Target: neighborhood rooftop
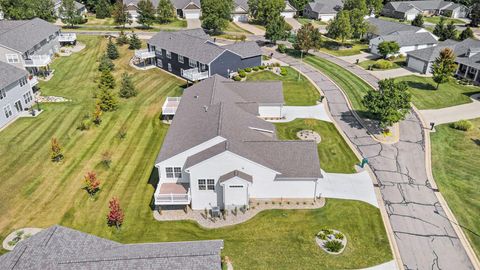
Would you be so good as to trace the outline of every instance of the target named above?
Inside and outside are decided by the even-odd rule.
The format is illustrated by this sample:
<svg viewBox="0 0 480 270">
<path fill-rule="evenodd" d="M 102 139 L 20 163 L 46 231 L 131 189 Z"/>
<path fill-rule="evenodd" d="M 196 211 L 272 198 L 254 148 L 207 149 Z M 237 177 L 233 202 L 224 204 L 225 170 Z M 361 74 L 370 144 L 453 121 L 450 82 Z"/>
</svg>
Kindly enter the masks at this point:
<svg viewBox="0 0 480 270">
<path fill-rule="evenodd" d="M 0 89 L 2 89 L 8 86 L 17 81 L 28 74 L 27 73 L 26 71 L 4 62 L 0 61 Z"/>
<path fill-rule="evenodd" d="M 200 0 L 171 0 L 172 5 L 176 8 L 174 9 L 182 9 L 186 7 L 187 7 L 188 4 L 193 3 L 199 7 L 200 7 Z M 133 5 L 137 6 L 140 1 L 141 0 L 125 0 L 123 1 L 127 6 L 129 5 Z M 155 8 L 158 6 L 159 0 L 151 0 L 151 1 Z"/>
<path fill-rule="evenodd" d="M 412 31 L 416 32 L 422 30 L 423 28 L 418 27 L 401 23 L 388 21 L 382 19 L 376 18 L 368 18 L 367 21 L 372 27 L 371 32 L 377 35 L 378 35 L 382 36 L 391 34 L 395 32 L 408 31 Z"/>
<path fill-rule="evenodd" d="M 341 0 L 316 0 L 313 2 L 309 2 L 308 5 L 309 5 L 311 10 L 317 13 L 322 14 L 334 14 L 338 12 L 343 6 L 343 1 Z"/>
<path fill-rule="evenodd" d="M 220 252 L 223 247 L 223 240 L 180 242 L 149 243 L 141 244 L 122 244 L 61 226 L 56 225 L 44 230 L 28 239 L 19 243 L 12 251 L 0 257 L 0 269 L 8 270 L 21 269 L 87 269 L 91 270 L 100 269 L 199 269 L 205 270 L 219 269 L 221 264 Z"/>
<path fill-rule="evenodd" d="M 10 21 L 6 20 L 0 21 L 0 45 L 12 49 L 21 53 L 25 53 L 26 52 L 54 33 L 60 31 L 60 28 L 41 19 L 36 18 L 31 20 L 26 20 Z"/>
<path fill-rule="evenodd" d="M 422 11 L 427 10 L 438 10 L 447 8 L 451 6 L 453 2 L 445 1 L 432 0 L 429 0 L 425 1 L 394 1 L 390 2 L 394 9 L 401 12 L 407 11 L 413 7 L 418 9 Z M 459 5 L 453 4 L 455 5 L 455 7 Z"/>
<path fill-rule="evenodd" d="M 235 82 L 216 75 L 185 90 L 183 96 L 156 162 L 156 164 L 214 138 L 220 137 L 226 139 L 217 144 L 188 158 L 184 168 L 188 168 L 203 161 L 226 151 L 231 152 L 274 170 L 280 174 L 278 177 L 317 178 L 321 177 L 320 164 L 317 151 L 316 143 L 312 141 L 282 141 L 277 139 L 274 125 L 258 117 L 258 106 L 263 103 L 276 104 L 283 104 L 282 82 Z"/>
</svg>

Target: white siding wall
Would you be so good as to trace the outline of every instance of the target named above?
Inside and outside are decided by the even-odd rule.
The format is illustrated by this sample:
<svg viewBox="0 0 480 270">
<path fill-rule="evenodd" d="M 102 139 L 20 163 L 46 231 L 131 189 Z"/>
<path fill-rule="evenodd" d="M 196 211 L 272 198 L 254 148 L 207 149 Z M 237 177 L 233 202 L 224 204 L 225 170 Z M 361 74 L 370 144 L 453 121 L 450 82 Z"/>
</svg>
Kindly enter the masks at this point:
<svg viewBox="0 0 480 270">
<path fill-rule="evenodd" d="M 235 177 L 231 179 L 220 184 L 223 188 L 224 199 L 225 207 L 232 207 L 237 206 L 248 205 L 249 201 L 249 191 L 251 187 L 251 183 L 238 177 Z"/>
<path fill-rule="evenodd" d="M 419 45 L 409 46 L 404 46 L 400 47 L 400 49 L 399 53 L 403 55 L 405 55 L 407 52 L 420 49 L 431 47 L 437 45 L 435 44 L 417 44 Z M 385 40 L 381 37 L 377 37 L 370 40 L 369 45 L 371 52 L 371 53 L 375 54 L 380 55 L 379 51 L 378 50 L 378 45 Z"/>
<path fill-rule="evenodd" d="M 21 87 L 19 81 L 17 82 L 5 88 L 6 92 L 6 97 L 0 99 L 0 128 L 1 128 L 18 117 L 19 113 L 15 107 L 15 102 L 19 100 L 24 110 L 32 105 L 34 101 L 33 100 L 27 103 L 26 104 L 23 95 L 29 91 L 33 99 L 34 96 L 30 85 L 27 80 L 27 83 Z M 11 110 L 12 114 L 11 116 L 7 118 L 4 111 L 4 107 L 9 105 Z"/>
<path fill-rule="evenodd" d="M 7 63 L 7 60 L 6 55 L 9 54 L 14 54 L 18 55 L 19 61 L 19 63 L 8 63 L 21 69 L 25 69 L 24 66 L 24 62 L 23 58 L 21 54 L 15 51 L 8 49 L 4 47 L 0 46 L 0 61 Z"/>
<path fill-rule="evenodd" d="M 327 22 L 334 19 L 336 15 L 337 14 L 319 14 L 319 19 L 324 22 Z"/>
</svg>

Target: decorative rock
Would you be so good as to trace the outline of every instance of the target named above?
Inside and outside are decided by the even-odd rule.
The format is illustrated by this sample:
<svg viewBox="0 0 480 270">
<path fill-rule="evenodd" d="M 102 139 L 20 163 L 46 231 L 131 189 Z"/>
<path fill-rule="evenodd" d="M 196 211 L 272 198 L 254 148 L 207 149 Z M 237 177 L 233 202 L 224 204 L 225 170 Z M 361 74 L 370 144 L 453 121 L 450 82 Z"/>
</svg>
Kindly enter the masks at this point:
<svg viewBox="0 0 480 270">
<path fill-rule="evenodd" d="M 13 250 L 16 245 L 17 244 L 22 241 L 39 232 L 43 229 L 39 228 L 22 228 L 24 229 L 20 229 L 16 230 L 8 235 L 4 240 L 2 244 L 2 247 L 7 250 Z M 14 245 L 9 244 L 10 242 L 15 240 L 15 238 L 16 240 Z M 20 236 L 18 236 L 19 231 L 20 232 L 21 232 Z M 17 238 L 21 238 L 20 239 L 16 239 Z"/>
<path fill-rule="evenodd" d="M 312 140 L 316 142 L 318 145 L 321 141 L 321 136 L 317 132 L 310 130 L 303 130 L 296 133 L 297 137 L 302 140 Z"/>
</svg>

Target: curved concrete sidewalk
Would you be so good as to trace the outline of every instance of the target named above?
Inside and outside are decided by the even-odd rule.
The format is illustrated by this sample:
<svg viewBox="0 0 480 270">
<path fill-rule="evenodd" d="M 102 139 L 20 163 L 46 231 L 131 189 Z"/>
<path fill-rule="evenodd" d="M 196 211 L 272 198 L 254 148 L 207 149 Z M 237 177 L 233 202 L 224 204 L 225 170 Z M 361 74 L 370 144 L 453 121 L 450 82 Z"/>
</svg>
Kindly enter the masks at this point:
<svg viewBox="0 0 480 270">
<path fill-rule="evenodd" d="M 270 122 L 280 123 L 283 122 L 289 122 L 301 118 L 308 118 L 320 120 L 330 122 L 332 122 L 325 109 L 324 103 L 313 106 L 284 106 L 283 111 L 285 115 L 285 119 L 279 120 L 271 120 Z"/>
<path fill-rule="evenodd" d="M 471 97 L 473 103 L 471 103 L 439 109 L 431 110 L 419 110 L 422 116 L 426 123 L 434 122 L 436 124 L 441 124 L 455 122 L 461 120 L 465 120 L 472 119 L 480 117 L 480 94 L 476 94 Z"/>
<path fill-rule="evenodd" d="M 367 268 L 361 269 L 359 270 L 397 270 L 398 268 L 394 260 L 387 262 L 382 264 Z"/>
<path fill-rule="evenodd" d="M 414 112 L 410 113 L 405 120 L 400 123 L 401 135 L 398 144 L 384 145 L 374 140 L 367 132 L 354 116 L 342 91 L 327 77 L 312 67 L 290 56 L 274 53 L 274 57 L 293 66 L 302 72 L 318 85 L 325 95 L 331 115 L 364 158 L 368 158 L 370 166 L 379 183 L 381 193 L 404 267 L 408 269 L 450 269 L 461 270 L 474 268 L 452 225 L 448 219 L 431 186 L 427 175 L 425 145 L 425 132 L 420 119 Z M 343 67 L 360 77 L 374 86 L 378 88 L 378 79 L 364 70 L 340 59 L 321 53 L 316 54 Z"/>
</svg>

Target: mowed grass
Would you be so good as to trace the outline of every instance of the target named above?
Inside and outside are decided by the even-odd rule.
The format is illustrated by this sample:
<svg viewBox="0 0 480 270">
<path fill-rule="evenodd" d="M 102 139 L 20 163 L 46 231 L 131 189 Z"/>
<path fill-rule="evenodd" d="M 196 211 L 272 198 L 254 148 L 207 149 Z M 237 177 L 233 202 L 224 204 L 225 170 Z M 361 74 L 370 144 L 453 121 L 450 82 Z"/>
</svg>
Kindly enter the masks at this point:
<svg viewBox="0 0 480 270">
<path fill-rule="evenodd" d="M 315 131 L 320 135 L 322 139 L 318 147 L 321 168 L 327 172 L 336 173 L 354 173 L 355 171 L 354 166 L 360 162 L 349 146 L 332 123 L 313 119 L 297 119 L 287 123 L 277 123 L 276 128 L 278 137 L 285 140 L 299 140 L 296 134 L 302 130 L 311 130 Z"/>
<path fill-rule="evenodd" d="M 56 70 L 53 79 L 40 84 L 43 94 L 61 96 L 72 99 L 72 103 L 41 105 L 46 110 L 36 118 L 20 119 L 1 132 L 0 141 L 0 238 L 2 239 L 13 230 L 24 227 L 46 227 L 59 224 L 124 243 L 224 239 L 225 247 L 222 254 L 231 257 L 236 269 L 356 269 L 375 265 L 392 259 L 388 241 L 378 209 L 363 202 L 328 199 L 326 207 L 315 210 L 303 210 L 267 211 L 240 225 L 211 230 L 201 228 L 196 223 L 188 221 L 172 222 L 159 222 L 153 219 L 151 205 L 156 173 L 152 166 L 168 128 L 159 119 L 161 106 L 166 96 L 181 95 L 183 82 L 157 69 L 146 71 L 136 71 L 127 64 L 133 53 L 124 47 L 120 49 L 121 59 L 115 61 L 117 79 L 124 70 L 133 75 L 139 93 L 137 97 L 121 101 L 118 111 L 103 114 L 102 125 L 82 133 L 76 128 L 83 116 L 92 112 L 94 105 L 92 94 L 96 87 L 97 71 L 97 60 L 105 49 L 106 38 L 80 36 L 81 41 L 87 44 L 86 49 L 67 58 L 56 59 L 52 67 Z M 343 231 L 349 242 L 343 255 L 337 256 L 328 255 L 315 245 L 314 236 L 323 227 L 334 228 Z M 106 215 L 108 211 L 108 201 L 114 196 L 118 197 L 125 212 L 125 222 L 120 231 L 106 226 Z M 101 182 L 101 190 L 95 199 L 90 199 L 83 188 L 83 175 L 90 170 L 96 171 Z M 49 161 L 51 137 L 58 137 L 64 148 L 65 161 L 56 164 Z M 113 152 L 112 165 L 108 170 L 100 164 L 101 154 L 108 150 Z M 127 139 L 119 140 L 116 135 L 122 126 L 128 126 Z"/>
<path fill-rule="evenodd" d="M 319 50 L 323 52 L 328 53 L 332 55 L 341 57 L 344 56 L 350 56 L 359 54 L 368 49 L 368 44 L 356 42 L 351 43 L 341 44 L 341 42 L 331 39 L 327 37 L 323 37 L 323 39 L 321 47 Z"/>
<path fill-rule="evenodd" d="M 187 27 L 187 21 L 180 19 L 175 19 L 168 23 L 162 24 L 158 23 L 154 23 L 150 28 L 146 28 L 139 26 L 134 27 L 127 24 L 124 28 L 115 24 L 112 18 L 98 19 L 93 16 L 87 16 L 88 21 L 84 24 L 79 24 L 72 28 L 64 26 L 66 32 L 79 31 L 102 31 L 119 32 L 122 30 L 128 33 L 132 31 L 151 32 L 157 32 L 163 30 L 180 30 Z"/>
<path fill-rule="evenodd" d="M 225 32 L 231 33 L 248 34 L 252 34 L 252 33 L 242 28 L 233 22 L 229 22 L 228 26 L 227 27 L 224 31 Z"/>
<path fill-rule="evenodd" d="M 408 84 L 410 93 L 412 94 L 412 101 L 418 109 L 436 109 L 453 106 L 464 104 L 472 102 L 469 96 L 480 91 L 480 87 L 474 86 L 461 85 L 454 80 L 440 85 L 438 90 L 436 88 L 436 84 L 431 77 L 423 77 L 412 75 L 396 78 L 396 81 L 404 81 Z"/>
<path fill-rule="evenodd" d="M 366 60 L 358 63 L 358 65 L 365 69 L 367 69 L 371 66 L 373 69 L 374 70 L 385 70 L 394 69 L 402 67 L 406 65 L 406 58 L 404 57 L 397 57 L 399 58 L 395 58 L 392 62 L 392 67 L 385 69 L 379 69 L 374 67 L 373 65 L 380 59 L 370 60 Z"/>
<path fill-rule="evenodd" d="M 452 18 L 444 17 L 445 19 L 445 24 L 448 24 L 452 22 L 455 24 L 465 25 L 466 23 L 466 22 L 456 18 Z M 434 16 L 430 17 L 424 17 L 424 21 L 429 23 L 438 24 L 436 23 L 440 22 L 441 16 Z"/>
<path fill-rule="evenodd" d="M 322 20 L 317 20 L 306 18 L 297 18 L 297 20 L 300 24 L 304 25 L 310 23 L 311 23 L 316 27 L 318 27 L 322 25 L 327 25 L 327 22 L 321 21 Z"/>
<path fill-rule="evenodd" d="M 475 126 L 473 130 L 466 132 L 453 129 L 447 124 L 441 125 L 436 127 L 436 133 L 431 133 L 432 151 L 432 162 L 433 174 L 440 190 L 471 243 L 477 255 L 480 256 L 480 164 L 480 118 L 471 121 Z"/>
<path fill-rule="evenodd" d="M 320 93 L 310 81 L 304 76 L 294 69 L 290 67 L 284 67 L 287 71 L 287 75 L 283 76 L 278 75 L 272 72 L 267 70 L 255 72 L 247 75 L 247 81 L 282 81 L 283 85 L 283 93 L 286 105 L 291 106 L 308 106 L 315 105 L 320 98 Z"/>
</svg>

